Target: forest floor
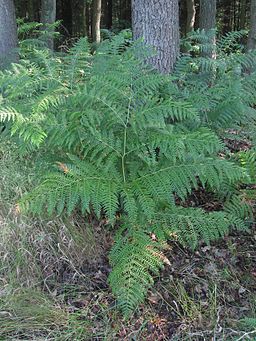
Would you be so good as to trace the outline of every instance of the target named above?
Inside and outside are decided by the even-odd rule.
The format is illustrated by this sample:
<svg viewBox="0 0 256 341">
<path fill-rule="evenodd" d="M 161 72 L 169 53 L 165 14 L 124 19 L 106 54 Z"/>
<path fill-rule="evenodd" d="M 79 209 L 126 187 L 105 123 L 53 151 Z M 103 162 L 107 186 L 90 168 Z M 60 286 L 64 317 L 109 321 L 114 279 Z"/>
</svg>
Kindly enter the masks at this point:
<svg viewBox="0 0 256 341">
<path fill-rule="evenodd" d="M 6 182 L 11 181 L 16 194 L 22 192 L 21 184 L 24 177 L 19 162 L 15 163 L 6 153 L 0 160 L 0 165 L 4 176 L 1 182 L 0 200 L 0 340 L 52 340 L 56 341 L 87 340 L 143 340 L 147 341 L 164 340 L 180 341 L 223 340 L 256 340 L 256 231 L 254 223 L 247 232 L 233 233 L 223 239 L 209 245 L 202 244 L 196 251 L 186 249 L 176 242 L 170 243 L 170 249 L 166 255 L 170 262 L 158 278 L 146 301 L 129 321 L 124 321 L 107 284 L 107 278 L 111 269 L 108 262 L 107 253 L 113 243 L 112 234 L 102 222 L 92 220 L 90 224 L 85 224 L 83 218 L 78 215 L 69 220 L 47 221 L 17 216 L 12 204 L 4 197 Z M 203 191 L 196 191 L 188 200 L 188 206 L 199 206 L 210 211 L 217 208 L 219 204 Z M 241 145 L 234 149 L 244 149 Z"/>
</svg>

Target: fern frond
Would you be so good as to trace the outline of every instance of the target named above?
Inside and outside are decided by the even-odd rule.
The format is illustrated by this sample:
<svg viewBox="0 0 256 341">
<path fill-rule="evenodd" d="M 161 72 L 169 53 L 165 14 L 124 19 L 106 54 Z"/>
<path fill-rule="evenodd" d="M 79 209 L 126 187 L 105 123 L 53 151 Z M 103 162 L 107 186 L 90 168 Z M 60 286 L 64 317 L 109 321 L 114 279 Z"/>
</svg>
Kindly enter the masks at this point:
<svg viewBox="0 0 256 341">
<path fill-rule="evenodd" d="M 4 109 L 0 109 L 0 122 L 12 121 L 16 121 L 15 120 L 19 114 L 18 113 L 15 109 L 11 108 L 2 108 Z"/>
<path fill-rule="evenodd" d="M 148 290 L 153 285 L 154 281 L 153 276 L 158 275 L 159 271 L 163 266 L 163 258 L 162 253 L 163 245 L 159 242 L 152 240 L 149 233 L 144 232 L 139 226 L 129 227 L 129 229 L 123 229 L 119 231 L 115 239 L 115 243 L 110 253 L 110 262 L 113 268 L 113 269 L 109 277 L 109 282 L 114 294 L 118 297 L 118 304 L 124 315 L 127 319 L 131 315 L 138 306 L 144 300 Z"/>
<path fill-rule="evenodd" d="M 247 229 L 243 221 L 243 220 L 234 215 L 223 212 L 217 212 L 207 213 L 200 209 L 175 207 L 168 210 L 165 214 L 159 214 L 156 218 L 158 223 L 168 237 L 176 236 L 176 237 L 183 245 L 193 247 L 191 248 L 196 248 L 199 242 L 203 241 L 209 244 L 211 240 L 215 240 L 226 235 L 228 232 L 231 226 L 241 229 Z M 155 230 L 156 234 L 159 227 L 157 226 Z"/>
<path fill-rule="evenodd" d="M 75 170 L 75 168 L 71 169 L 65 164 L 65 172 L 61 173 L 50 173 L 44 181 L 35 189 L 23 197 L 19 205 L 26 210 L 29 210 L 35 214 L 41 214 L 46 208 L 49 215 L 55 211 L 59 214 L 61 214 L 65 208 L 67 212 L 70 215 L 79 204 L 82 211 L 90 211 L 90 204 L 91 204 L 97 215 L 100 215 L 101 209 L 105 210 L 111 222 L 115 221 L 115 215 L 119 204 L 118 199 L 117 184 L 115 184 L 116 179 L 108 179 L 104 177 L 88 175 Z"/>
</svg>

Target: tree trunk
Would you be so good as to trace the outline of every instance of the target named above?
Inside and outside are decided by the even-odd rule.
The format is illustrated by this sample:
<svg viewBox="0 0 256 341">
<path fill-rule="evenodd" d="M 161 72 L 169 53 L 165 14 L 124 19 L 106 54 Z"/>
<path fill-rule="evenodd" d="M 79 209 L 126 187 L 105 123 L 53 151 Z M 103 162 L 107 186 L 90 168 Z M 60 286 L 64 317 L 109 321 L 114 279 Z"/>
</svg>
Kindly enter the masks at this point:
<svg viewBox="0 0 256 341">
<path fill-rule="evenodd" d="M 194 30 L 195 19 L 196 15 L 196 11 L 195 4 L 194 0 L 186 0 L 187 10 L 187 16 L 186 29 L 186 33 L 188 33 Z"/>
<path fill-rule="evenodd" d="M 35 14 L 34 1 L 32 0 L 28 0 L 27 9 L 27 14 L 29 21 L 35 21 Z"/>
<path fill-rule="evenodd" d="M 86 5 L 86 30 L 88 38 L 90 38 L 91 40 L 92 34 L 92 18 L 91 14 L 92 10 L 91 8 L 91 4 L 88 2 Z"/>
<path fill-rule="evenodd" d="M 232 17 L 233 19 L 232 12 L 232 4 L 230 0 L 225 0 L 222 5 L 223 10 L 223 14 L 222 21 L 223 21 L 222 34 L 225 34 L 231 31 L 232 29 Z"/>
<path fill-rule="evenodd" d="M 145 45 L 154 47 L 156 51 L 156 54 L 148 59 L 148 62 L 156 69 L 162 73 L 169 73 L 173 68 L 175 62 L 179 54 L 179 11 L 178 0 L 132 0 L 132 18 L 133 36 L 135 40 L 143 37 Z"/>
<path fill-rule="evenodd" d="M 17 38 L 17 27 L 16 22 L 15 9 L 13 0 L 0 0 L 0 67 L 4 67 L 13 62 L 18 62 L 17 43 L 18 43 Z"/>
<path fill-rule="evenodd" d="M 120 2 L 120 19 L 126 23 L 131 22 L 131 4 L 130 0 L 123 0 L 121 1 Z"/>
<path fill-rule="evenodd" d="M 250 29 L 247 44 L 247 51 L 249 51 L 255 49 L 256 45 L 256 0 L 251 0 L 250 15 Z"/>
<path fill-rule="evenodd" d="M 62 34 L 66 37 L 70 38 L 72 35 L 72 9 L 71 0 L 57 0 L 57 4 L 56 17 L 57 20 L 61 20 L 61 25 L 63 32 Z"/>
<path fill-rule="evenodd" d="M 103 27 L 109 29 L 113 28 L 112 27 L 112 0 L 104 0 L 103 3 Z"/>
<path fill-rule="evenodd" d="M 92 36 L 93 42 L 97 43 L 96 44 L 100 43 L 101 37 L 100 31 L 101 13 L 101 0 L 93 0 L 93 11 L 92 30 Z"/>
<path fill-rule="evenodd" d="M 183 1 L 179 1 L 179 20 L 180 36 L 183 37 L 185 36 L 187 32 L 186 33 L 187 19 L 187 7 L 186 0 L 181 0 Z"/>
<path fill-rule="evenodd" d="M 213 32 L 216 26 L 216 0 L 200 0 L 200 10 L 199 23 L 200 29 L 205 30 L 206 33 L 211 37 L 209 41 L 213 46 L 213 48 L 203 52 L 203 55 L 206 56 L 213 58 L 215 57 L 215 47 L 216 40 L 215 36 Z"/>
<path fill-rule="evenodd" d="M 200 29 L 209 30 L 214 29 L 216 25 L 216 0 L 200 0 L 200 16 L 199 21 Z"/>
<path fill-rule="evenodd" d="M 73 0 L 72 3 L 72 33 L 74 37 L 77 37 L 86 36 L 86 2 L 83 0 Z"/>
<path fill-rule="evenodd" d="M 53 36 L 54 30 L 50 25 L 52 25 L 56 20 L 56 0 L 41 0 L 41 21 L 43 24 L 43 30 L 49 31 L 46 39 L 46 43 L 49 49 L 53 50 L 54 48 L 54 40 Z"/>
<path fill-rule="evenodd" d="M 239 28 L 240 30 L 244 30 L 246 28 L 247 6 L 247 1 L 245 0 L 241 0 L 240 7 L 240 19 Z"/>
</svg>

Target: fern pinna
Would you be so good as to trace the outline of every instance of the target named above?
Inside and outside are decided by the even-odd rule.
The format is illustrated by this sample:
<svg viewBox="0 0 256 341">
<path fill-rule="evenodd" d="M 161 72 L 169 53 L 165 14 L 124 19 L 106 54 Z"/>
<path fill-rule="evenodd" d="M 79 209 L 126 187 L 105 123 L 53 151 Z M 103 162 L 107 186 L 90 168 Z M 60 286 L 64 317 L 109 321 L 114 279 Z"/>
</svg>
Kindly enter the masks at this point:
<svg viewBox="0 0 256 341">
<path fill-rule="evenodd" d="M 208 214 L 201 209 L 183 208 L 176 204 L 178 198 L 184 201 L 195 187 L 206 186 L 216 193 L 223 183 L 235 183 L 244 175 L 241 169 L 218 155 L 224 145 L 211 130 L 201 124 L 197 111 L 188 101 L 177 99 L 171 94 L 175 85 L 171 77 L 159 75 L 146 68 L 143 62 L 147 55 L 137 43 L 127 49 L 124 37 L 120 35 L 108 42 L 104 42 L 93 57 L 89 54 L 86 41 L 82 40 L 65 56 L 53 57 L 43 51 L 35 51 L 34 62 L 25 61 L 19 66 L 14 66 L 12 70 L 2 74 L 0 86 L 6 94 L 2 99 L 1 120 L 13 120 L 9 130 L 21 143 L 31 150 L 38 148 L 40 156 L 49 169 L 49 159 L 54 160 L 52 169 L 45 174 L 40 184 L 21 200 L 20 206 L 37 214 L 46 211 L 50 214 L 70 213 L 76 208 L 80 208 L 83 213 L 93 211 L 99 218 L 103 213 L 114 226 L 117 220 L 117 211 L 120 228 L 109 258 L 113 268 L 109 282 L 125 315 L 129 316 L 144 298 L 153 281 L 154 276 L 166 261 L 163 252 L 166 247 L 166 241 L 174 236 L 183 243 L 195 247 L 199 239 L 208 241 L 226 233 L 230 226 L 245 227 L 239 218 L 224 211 Z M 24 93 L 21 88 L 16 95 L 10 82 L 18 82 L 22 76 Z"/>
</svg>

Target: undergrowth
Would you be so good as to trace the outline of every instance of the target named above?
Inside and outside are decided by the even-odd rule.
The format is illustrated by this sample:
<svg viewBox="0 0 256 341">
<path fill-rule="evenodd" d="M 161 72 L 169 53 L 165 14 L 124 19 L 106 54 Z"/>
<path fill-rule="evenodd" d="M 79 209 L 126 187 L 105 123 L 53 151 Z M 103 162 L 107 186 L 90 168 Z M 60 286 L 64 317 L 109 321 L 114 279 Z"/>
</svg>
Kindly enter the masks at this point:
<svg viewBox="0 0 256 341">
<path fill-rule="evenodd" d="M 30 212 L 36 216 L 41 227 L 48 215 L 53 221 L 50 226 L 59 220 L 57 232 L 43 234 L 39 239 L 47 251 L 47 245 L 57 245 L 59 254 L 63 249 L 58 240 L 48 243 L 49 239 L 58 237 L 62 228 L 69 234 L 67 216 L 77 214 L 87 221 L 92 217 L 107 230 L 116 229 L 115 241 L 110 254 L 111 273 L 108 280 L 125 317 L 129 317 L 144 299 L 164 265 L 170 263 L 165 254 L 170 240 L 176 240 L 185 246 L 196 248 L 202 240 L 206 243 L 226 235 L 231 227 L 242 231 L 248 227 L 245 221 L 251 214 L 250 207 L 240 194 L 239 186 L 251 176 L 244 168 L 229 160 L 230 156 L 221 139 L 225 128 L 234 128 L 245 125 L 245 117 L 253 125 L 255 112 L 253 108 L 255 101 L 253 68 L 255 55 L 229 54 L 224 61 L 221 56 L 215 62 L 202 57 L 193 58 L 189 56 L 181 58 L 172 76 L 162 76 L 149 69 L 143 61 L 150 53 L 137 42 L 127 48 L 125 36 L 121 34 L 103 43 L 93 56 L 90 51 L 90 47 L 85 39 L 81 39 L 66 55 L 52 55 L 48 50 L 31 47 L 24 52 L 24 60 L 0 75 L 1 102 L 0 117 L 4 125 L 6 136 L 17 144 L 19 153 L 26 159 L 30 155 L 34 163 L 34 180 L 22 192 L 21 199 L 16 207 L 16 214 Z M 210 212 L 186 206 L 186 201 L 193 190 L 203 188 L 222 200 L 222 209 Z M 36 259 L 38 250 L 28 251 L 18 247 L 18 259 Z M 79 260 L 75 243 L 69 266 L 75 267 Z M 83 232 L 72 225 L 72 232 L 83 241 Z M 65 250 L 70 251 L 70 243 L 63 251 L 65 261 Z M 30 230 L 26 226 L 25 231 L 26 238 Z M 51 249 L 49 257 L 55 256 Z M 13 230 L 8 227 L 8 234 Z"/>
</svg>

